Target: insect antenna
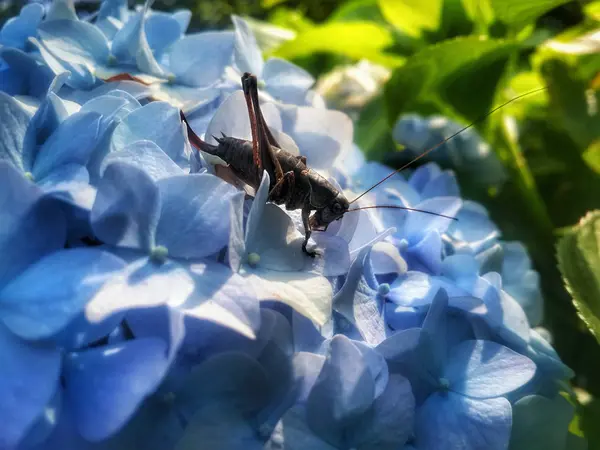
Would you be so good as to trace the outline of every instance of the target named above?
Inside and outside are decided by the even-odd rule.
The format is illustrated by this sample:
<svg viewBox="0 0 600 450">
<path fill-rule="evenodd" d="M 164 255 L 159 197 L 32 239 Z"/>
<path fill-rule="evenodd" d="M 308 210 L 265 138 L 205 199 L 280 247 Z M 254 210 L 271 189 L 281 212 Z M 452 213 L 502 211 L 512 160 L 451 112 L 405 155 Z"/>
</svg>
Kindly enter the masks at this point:
<svg viewBox="0 0 600 450">
<path fill-rule="evenodd" d="M 453 220 L 458 221 L 458 218 L 430 211 L 413 208 L 394 205 L 372 205 L 374 206 L 369 206 L 357 208 L 350 209 L 346 212 L 358 211 L 368 209 L 398 209 L 410 211 L 423 213 L 427 214 L 441 217 Z"/>
<path fill-rule="evenodd" d="M 501 104 L 478 118 L 477 119 L 453 134 L 447 138 L 444 139 L 415 157 L 410 161 L 388 175 L 365 191 L 349 203 L 351 204 L 355 202 L 372 190 L 396 174 L 410 166 L 415 162 L 424 157 L 458 135 L 470 128 L 481 122 L 495 112 L 513 102 L 526 96 L 534 94 L 544 90 L 548 89 L 548 85 L 540 88 L 521 94 Z"/>
</svg>

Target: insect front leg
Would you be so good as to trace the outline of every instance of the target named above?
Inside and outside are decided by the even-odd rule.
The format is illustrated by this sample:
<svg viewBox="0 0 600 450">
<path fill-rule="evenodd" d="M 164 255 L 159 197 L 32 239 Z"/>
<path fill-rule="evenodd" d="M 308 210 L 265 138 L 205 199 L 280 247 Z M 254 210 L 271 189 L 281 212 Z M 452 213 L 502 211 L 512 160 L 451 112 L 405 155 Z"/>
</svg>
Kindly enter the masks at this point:
<svg viewBox="0 0 600 450">
<path fill-rule="evenodd" d="M 306 248 L 310 237 L 312 233 L 311 227 L 309 221 L 310 215 L 312 208 L 308 200 L 304 206 L 302 210 L 302 219 L 305 230 L 305 238 L 303 242 L 302 247 L 303 252 L 309 256 L 314 258 L 318 255 L 318 251 L 310 251 Z"/>
<path fill-rule="evenodd" d="M 295 176 L 293 171 L 285 172 L 283 178 L 281 178 L 269 192 L 269 200 L 277 204 L 289 204 L 293 194 L 295 186 Z"/>
</svg>

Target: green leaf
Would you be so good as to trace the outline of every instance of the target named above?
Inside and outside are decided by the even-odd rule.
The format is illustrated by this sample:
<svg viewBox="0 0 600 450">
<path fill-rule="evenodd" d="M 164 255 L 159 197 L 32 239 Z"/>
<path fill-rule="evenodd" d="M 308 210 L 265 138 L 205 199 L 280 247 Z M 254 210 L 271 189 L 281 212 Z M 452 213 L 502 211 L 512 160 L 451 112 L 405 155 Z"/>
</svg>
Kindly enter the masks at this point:
<svg viewBox="0 0 600 450">
<path fill-rule="evenodd" d="M 476 23 L 482 25 L 490 25 L 494 20 L 494 11 L 491 4 L 491 0 L 462 0 L 463 6 L 471 20 Z"/>
<path fill-rule="evenodd" d="M 352 21 L 363 20 L 380 23 L 385 23 L 385 20 L 379 8 L 377 0 L 351 0 L 340 5 L 331 15 L 328 20 L 329 22 L 340 21 Z"/>
<path fill-rule="evenodd" d="M 497 18 L 508 25 L 516 27 L 520 27 L 534 21 L 540 16 L 556 7 L 569 2 L 571 0 L 489 0 Z"/>
<path fill-rule="evenodd" d="M 391 129 L 386 118 L 384 101 L 382 95 L 378 95 L 363 107 L 358 120 L 355 125 L 355 139 L 357 144 L 369 159 L 380 160 L 386 155 L 396 150 L 396 145 L 391 134 Z"/>
<path fill-rule="evenodd" d="M 560 240 L 557 246 L 557 255 L 560 269 L 567 289 L 571 295 L 576 308 L 580 317 L 600 344 L 600 209 L 587 214 L 577 225 Z"/>
<path fill-rule="evenodd" d="M 505 67 L 511 54 L 518 47 L 512 41 L 498 40 L 484 40 L 471 36 L 445 41 L 437 45 L 431 46 L 415 54 L 407 60 L 405 65 L 395 70 L 386 87 L 386 94 L 388 117 L 392 126 L 400 114 L 410 112 L 424 113 L 441 112 L 453 118 L 471 121 L 476 119 L 489 110 L 494 99 L 497 86 L 504 72 Z"/>
<path fill-rule="evenodd" d="M 583 155 L 583 159 L 589 167 L 597 173 L 600 174 L 600 140 L 596 140 L 586 149 Z"/>
<path fill-rule="evenodd" d="M 547 83 L 550 100 L 550 116 L 555 119 L 555 124 L 564 129 L 575 142 L 582 148 L 586 148 L 595 140 L 600 137 L 600 117 L 597 113 L 597 106 L 600 102 L 600 93 L 588 89 L 586 81 L 581 79 L 576 65 L 571 66 L 557 57 L 543 61 L 540 71 Z"/>
<path fill-rule="evenodd" d="M 315 53 L 331 53 L 346 56 L 355 59 L 365 59 L 392 67 L 402 63 L 402 59 L 394 55 L 385 53 L 384 49 L 393 43 L 393 37 L 387 29 L 374 23 L 362 21 L 354 22 L 335 22 L 313 27 L 298 34 L 296 39 L 285 43 L 275 51 L 275 55 L 287 59 L 291 59 L 311 55 Z"/>
<path fill-rule="evenodd" d="M 379 6 L 383 15 L 389 23 L 402 32 L 414 37 L 420 37 L 424 30 L 430 31 L 434 31 L 438 29 L 440 25 L 442 13 L 443 0 L 378 0 Z"/>
</svg>

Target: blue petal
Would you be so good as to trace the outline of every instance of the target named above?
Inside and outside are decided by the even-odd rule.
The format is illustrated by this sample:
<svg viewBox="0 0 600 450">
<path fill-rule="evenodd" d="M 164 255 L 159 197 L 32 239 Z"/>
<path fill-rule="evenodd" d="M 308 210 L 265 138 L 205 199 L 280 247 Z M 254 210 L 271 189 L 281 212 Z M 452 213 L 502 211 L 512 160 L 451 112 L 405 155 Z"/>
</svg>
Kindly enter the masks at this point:
<svg viewBox="0 0 600 450">
<path fill-rule="evenodd" d="M 230 226 L 230 233 L 228 245 L 228 262 L 231 269 L 237 273 L 240 269 L 246 258 L 245 238 L 244 227 L 244 202 L 245 192 L 240 192 L 233 195 L 230 202 L 229 218 Z"/>
<path fill-rule="evenodd" d="M 191 264 L 189 269 L 196 282 L 195 291 L 180 308 L 185 313 L 186 317 L 192 320 L 207 320 L 234 331 L 253 339 L 260 326 L 260 314 L 259 305 L 256 294 L 244 278 L 230 270 L 227 266 L 213 262 Z"/>
<path fill-rule="evenodd" d="M 101 115 L 94 113 L 77 113 L 67 118 L 42 146 L 37 153 L 32 172 L 36 180 L 46 177 L 53 171 L 63 165 L 71 164 L 86 165 L 91 153 L 95 149 L 98 141 Z"/>
<path fill-rule="evenodd" d="M 41 41 L 49 50 L 52 54 L 62 62 L 68 63 L 77 66 L 85 66 L 89 69 L 93 69 L 97 64 L 104 64 L 108 61 L 109 55 L 109 47 L 108 42 L 105 37 L 98 28 L 88 22 L 69 20 L 56 20 L 48 22 L 43 22 L 38 29 Z"/>
<path fill-rule="evenodd" d="M 330 277 L 345 275 L 348 271 L 351 264 L 351 260 L 347 241 L 339 236 L 332 235 L 328 233 L 317 232 L 312 233 L 311 238 L 317 243 L 316 247 L 319 253 L 318 257 L 307 260 L 307 265 L 304 270 L 311 270 L 322 274 L 323 276 Z"/>
<path fill-rule="evenodd" d="M 195 87 L 204 87 L 212 85 L 223 76 L 226 66 L 230 63 L 233 50 L 234 39 L 232 32 L 205 32 L 186 36 L 173 45 L 169 55 L 169 68 L 176 76 L 179 83 Z"/>
<path fill-rule="evenodd" d="M 0 324 L 0 353 L 2 357 L 3 368 L 0 372 L 0 396 L 3 400 L 0 404 L 0 447 L 9 449 L 16 448 L 28 430 L 39 417 L 54 394 L 59 379 L 61 356 L 58 349 L 32 345 L 20 340 Z"/>
<path fill-rule="evenodd" d="M 299 148 L 302 155 L 306 156 L 309 167 L 319 170 L 325 170 L 330 168 L 337 157 L 352 146 L 353 130 L 353 124 L 350 118 L 342 112 L 318 108 L 285 106 L 280 106 L 283 124 L 283 131 L 291 136 Z"/>
<path fill-rule="evenodd" d="M 35 3 L 24 5 L 18 16 L 7 20 L 4 24 L 0 32 L 0 42 L 4 45 L 21 49 L 25 49 L 28 37 L 35 36 L 37 27 L 41 21 L 44 14 L 44 8 L 41 4 Z"/>
<path fill-rule="evenodd" d="M 458 393 L 474 398 L 490 398 L 505 395 L 523 386 L 533 378 L 537 367 L 530 359 L 494 342 L 478 340 L 463 341 L 451 350 L 448 363 L 444 369 L 444 377 L 450 382 L 450 389 Z"/>
<path fill-rule="evenodd" d="M 43 339 L 54 335 L 78 315 L 104 283 L 115 275 L 125 265 L 120 259 L 109 253 L 97 249 L 80 248 L 57 252 L 45 257 L 19 275 L 0 292 L 0 314 L 5 324 L 16 334 L 26 339 Z"/>
<path fill-rule="evenodd" d="M 505 398 L 499 398 L 483 400 L 474 400 L 450 392 L 445 394 L 435 393 L 418 409 L 416 418 L 415 443 L 417 448 L 421 450 L 454 450 L 458 448 L 465 450 L 505 450 L 508 446 L 512 424 L 510 403 Z"/>
<path fill-rule="evenodd" d="M 442 258 L 442 238 L 437 230 L 425 231 L 418 241 L 414 235 L 412 244 L 402 252 L 409 268 L 414 271 L 421 271 L 435 275 L 439 274 L 441 270 Z"/>
<path fill-rule="evenodd" d="M 387 450 L 398 450 L 409 438 L 413 432 L 415 409 L 415 401 L 409 381 L 400 375 L 391 375 L 385 390 L 375 401 L 373 405 L 373 413 L 365 420 L 358 421 L 356 428 L 351 430 L 353 446 L 359 448 L 369 448 Z"/>
<path fill-rule="evenodd" d="M 191 11 L 187 9 L 178 9 L 172 13 L 172 17 L 179 23 L 182 35 L 183 33 L 184 35 L 190 23 L 192 15 Z"/>
<path fill-rule="evenodd" d="M 262 76 L 267 86 L 268 92 L 276 99 L 286 103 L 299 104 L 304 100 L 307 91 L 315 82 L 314 78 L 305 70 L 289 62 L 279 58 L 270 58 L 265 64 Z"/>
<path fill-rule="evenodd" d="M 183 170 L 164 152 L 153 142 L 148 140 L 141 140 L 133 143 L 121 150 L 110 152 L 103 160 L 100 169 L 101 175 L 109 165 L 115 162 L 120 162 L 135 166 L 143 170 L 155 181 L 172 176 L 180 175 L 184 174 Z"/>
<path fill-rule="evenodd" d="M 153 102 L 128 114 L 116 128 L 112 136 L 111 149 L 116 150 L 121 150 L 136 141 L 143 140 L 153 141 L 161 149 L 176 163 L 186 159 L 185 152 L 186 146 L 180 116 L 180 111 L 166 102 Z M 162 126 L 155 126 L 158 122 Z"/>
<path fill-rule="evenodd" d="M 23 156 L 22 156 L 27 128 L 31 120 L 31 116 L 10 96 L 0 91 L 0 160 L 9 163 L 14 167 L 21 170 L 27 170 L 23 164 Z"/>
<path fill-rule="evenodd" d="M 235 29 L 235 62 L 240 72 L 248 72 L 256 74 L 258 77 L 262 77 L 263 68 L 264 64 L 262 54 L 259 48 L 254 35 L 247 22 L 239 16 L 233 15 L 232 19 Z"/>
<path fill-rule="evenodd" d="M 157 187 L 146 173 L 136 167 L 117 162 L 107 167 L 99 184 L 95 203 L 91 212 L 91 219 L 92 227 L 97 237 L 105 243 L 110 245 L 149 251 L 155 245 L 155 235 L 160 215 L 160 195 Z"/>
<path fill-rule="evenodd" d="M 122 63 L 127 64 L 135 64 L 140 71 L 152 75 L 163 77 L 165 73 L 152 53 L 151 49 L 146 36 L 145 25 L 146 18 L 148 14 L 148 2 L 146 2 L 142 11 L 130 19 L 117 33 L 114 37 L 111 48 L 114 56 Z"/>
<path fill-rule="evenodd" d="M 572 448 L 567 445 L 567 437 L 569 433 L 569 426 L 574 414 L 574 408 L 567 399 L 560 394 L 551 399 L 537 395 L 531 395 L 518 400 L 513 407 L 513 427 L 509 446 L 513 450 L 562 450 Z"/>
<path fill-rule="evenodd" d="M 422 326 L 420 345 L 421 360 L 423 365 L 433 377 L 440 377 L 443 373 L 447 362 L 450 361 L 448 353 L 447 333 L 448 321 L 448 295 L 444 289 L 440 289 L 435 296 Z"/>
<path fill-rule="evenodd" d="M 28 266 L 44 256 L 58 249 L 63 248 L 66 237 L 66 224 L 60 205 L 50 199 L 43 197 L 43 193 L 38 187 L 24 179 L 14 168 L 5 163 L 0 162 L 0 222 L 2 226 L 0 230 L 0 248 L 3 256 L 0 260 L 0 287 L 4 285 Z"/>
<path fill-rule="evenodd" d="M 334 297 L 334 309 L 339 312 L 351 323 L 356 326 L 362 337 L 366 342 L 372 345 L 378 345 L 386 338 L 386 328 L 381 308 L 381 300 L 377 298 L 377 291 L 370 284 L 364 273 L 368 266 L 370 249 L 365 247 L 359 254 L 350 267 L 346 280 L 343 286 Z"/>
<path fill-rule="evenodd" d="M 48 21 L 60 20 L 79 21 L 76 13 L 74 4 L 74 0 L 55 0 L 49 5 L 49 9 L 45 19 Z"/>
<path fill-rule="evenodd" d="M 303 450 L 307 449 L 316 450 L 337 450 L 341 447 L 337 445 L 331 445 L 320 438 L 310 429 L 307 423 L 307 414 L 304 408 L 298 407 L 289 409 L 278 423 L 263 450 Z"/>
<path fill-rule="evenodd" d="M 363 356 L 350 340 L 341 335 L 337 335 L 331 340 L 326 361 L 307 401 L 307 418 L 310 428 L 319 436 L 326 441 L 334 445 L 339 444 L 342 438 L 344 429 L 369 409 L 373 403 L 375 388 L 373 377 Z"/>
<path fill-rule="evenodd" d="M 171 256 L 181 258 L 200 258 L 213 254 L 227 245 L 229 238 L 229 224 L 227 220 L 229 212 L 229 201 L 236 191 L 233 187 L 215 176 L 208 174 L 191 174 L 170 177 L 159 180 L 157 184 L 161 200 L 160 219 L 157 226 L 156 237 L 156 244 L 165 246 Z"/>
<path fill-rule="evenodd" d="M 159 60 L 164 52 L 179 39 L 181 38 L 182 33 L 180 24 L 172 15 L 164 12 L 153 11 L 147 18 L 145 22 L 145 32 L 148 44 L 155 58 Z"/>
<path fill-rule="evenodd" d="M 471 244 L 476 252 L 479 248 L 479 243 L 499 238 L 500 232 L 496 225 L 491 221 L 486 210 L 483 206 L 471 201 L 464 201 L 462 207 L 456 216 L 458 220 L 451 223 L 447 231 L 450 236 L 460 241 L 465 241 Z"/>
<path fill-rule="evenodd" d="M 155 390 L 162 379 L 169 365 L 167 346 L 163 340 L 154 338 L 145 338 L 125 342 L 121 344 L 91 349 L 83 352 L 69 354 L 65 360 L 64 376 L 68 401 L 74 412 L 79 430 L 82 436 L 91 441 L 99 441 L 110 436 L 120 429 L 137 409 L 143 400 Z"/>
<path fill-rule="evenodd" d="M 176 446 L 176 450 L 196 450 L 200 441 L 203 449 L 210 450 L 263 450 L 263 444 L 248 420 L 234 408 L 215 404 L 211 404 L 199 410 L 190 421 L 183 436 Z"/>
<path fill-rule="evenodd" d="M 409 242 L 413 242 L 416 237 L 424 235 L 426 231 L 435 230 L 442 233 L 452 224 L 452 220 L 444 217 L 434 216 L 417 212 L 413 212 L 408 215 L 404 228 L 404 231 Z M 420 202 L 416 207 L 419 209 L 427 211 L 452 217 L 456 216 L 462 205 L 461 199 L 457 197 L 437 197 Z"/>
</svg>

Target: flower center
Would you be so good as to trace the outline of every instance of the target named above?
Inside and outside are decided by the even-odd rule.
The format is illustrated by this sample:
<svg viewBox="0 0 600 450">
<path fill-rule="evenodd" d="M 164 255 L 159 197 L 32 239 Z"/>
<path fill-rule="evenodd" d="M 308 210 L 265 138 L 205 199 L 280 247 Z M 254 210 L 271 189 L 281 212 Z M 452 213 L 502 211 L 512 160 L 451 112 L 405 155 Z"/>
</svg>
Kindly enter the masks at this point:
<svg viewBox="0 0 600 450">
<path fill-rule="evenodd" d="M 253 252 L 248 254 L 248 264 L 252 267 L 256 267 L 260 262 L 260 255 L 256 253 Z"/>
<path fill-rule="evenodd" d="M 169 74 L 168 73 L 167 78 L 168 83 L 172 84 L 173 83 L 176 81 L 176 75 L 174 74 Z"/>
<path fill-rule="evenodd" d="M 34 182 L 36 180 L 31 172 L 25 172 L 24 175 L 24 177 L 30 181 Z"/>
<path fill-rule="evenodd" d="M 159 264 L 160 264 L 164 263 L 167 259 L 168 255 L 168 249 L 164 246 L 161 245 L 154 247 L 150 253 L 150 258 L 155 262 Z"/>
<path fill-rule="evenodd" d="M 390 291 L 390 285 L 387 283 L 383 283 L 378 286 L 378 294 L 381 296 L 386 296 Z"/>
<path fill-rule="evenodd" d="M 407 249 L 409 244 L 408 245 L 408 241 L 405 239 L 401 239 L 398 244 L 398 247 L 399 251 L 403 251 Z"/>
<path fill-rule="evenodd" d="M 448 391 L 449 389 L 450 383 L 448 379 L 443 377 L 440 377 L 438 381 L 440 389 L 443 391 Z"/>
</svg>

